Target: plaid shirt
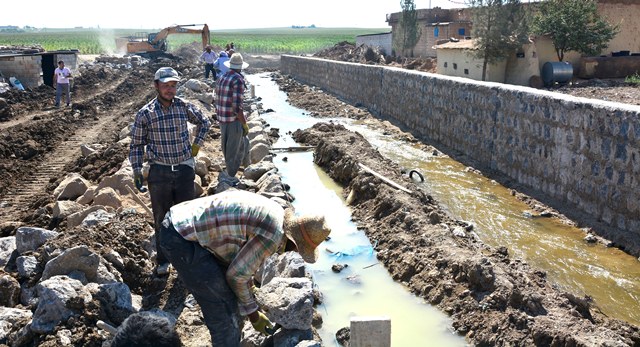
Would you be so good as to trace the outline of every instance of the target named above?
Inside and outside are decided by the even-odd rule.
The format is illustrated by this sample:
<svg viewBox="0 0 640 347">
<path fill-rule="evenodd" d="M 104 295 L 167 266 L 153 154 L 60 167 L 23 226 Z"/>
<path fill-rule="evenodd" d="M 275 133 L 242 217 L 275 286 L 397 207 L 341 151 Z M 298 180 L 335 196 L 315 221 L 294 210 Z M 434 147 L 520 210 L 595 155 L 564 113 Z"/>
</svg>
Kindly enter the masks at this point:
<svg viewBox="0 0 640 347">
<path fill-rule="evenodd" d="M 221 76 L 216 86 L 216 104 L 217 118 L 220 123 L 229 123 L 237 120 L 237 115 L 242 109 L 243 95 L 245 87 L 244 77 L 239 73 L 233 70 L 229 69 L 226 73 Z"/>
<path fill-rule="evenodd" d="M 131 140 L 129 158 L 134 172 L 140 172 L 142 168 L 144 149 L 146 144 L 147 158 L 151 161 L 157 161 L 167 164 L 177 164 L 191 158 L 191 146 L 188 128 L 188 121 L 198 126 L 194 143 L 201 146 L 211 125 L 210 120 L 194 105 L 174 96 L 172 104 L 167 108 L 162 107 L 156 98 L 140 109 L 136 115 L 131 132 Z"/>
<path fill-rule="evenodd" d="M 238 299 L 240 315 L 248 315 L 259 308 L 251 291 L 253 276 L 265 259 L 277 252 L 284 235 L 283 225 L 284 219 L 284 209 L 272 200 L 254 193 L 243 191 L 226 191 L 221 193 L 181 203 L 173 206 L 167 216 L 181 236 L 187 240 L 196 242 L 214 254 L 216 258 L 228 265 L 226 276 L 227 282 Z"/>
</svg>

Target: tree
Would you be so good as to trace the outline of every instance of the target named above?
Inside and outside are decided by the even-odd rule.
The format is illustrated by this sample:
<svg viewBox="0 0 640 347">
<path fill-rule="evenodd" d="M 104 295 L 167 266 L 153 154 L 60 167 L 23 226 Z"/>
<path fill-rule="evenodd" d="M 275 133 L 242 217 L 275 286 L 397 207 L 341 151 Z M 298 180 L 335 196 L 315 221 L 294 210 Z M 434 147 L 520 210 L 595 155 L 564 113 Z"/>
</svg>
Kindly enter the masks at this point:
<svg viewBox="0 0 640 347">
<path fill-rule="evenodd" d="M 475 45 L 476 50 L 475 57 L 483 60 L 482 80 L 486 80 L 486 74 L 487 66 L 503 60 L 507 58 L 524 44 L 528 42 L 528 25 L 526 13 L 523 8 L 519 0 L 471 0 L 467 2 L 471 9 L 472 18 L 473 24 L 473 35 L 476 40 Z"/>
<path fill-rule="evenodd" d="M 413 49 L 419 40 L 421 33 L 418 23 L 417 13 L 415 4 L 413 0 L 401 0 L 400 3 L 402 10 L 401 16 L 399 20 L 399 24 L 401 35 L 401 40 L 400 51 L 404 54 L 407 50 L 411 49 L 410 56 L 413 56 Z"/>
<path fill-rule="evenodd" d="M 539 10 L 533 20 L 533 33 L 540 35 L 545 35 L 551 38 L 559 61 L 563 61 L 565 53 L 569 51 L 576 51 L 586 55 L 597 55 L 607 47 L 609 41 L 615 37 L 619 30 L 619 26 L 610 24 L 598 14 L 597 1 L 593 0 L 549 0 L 540 4 Z"/>
</svg>

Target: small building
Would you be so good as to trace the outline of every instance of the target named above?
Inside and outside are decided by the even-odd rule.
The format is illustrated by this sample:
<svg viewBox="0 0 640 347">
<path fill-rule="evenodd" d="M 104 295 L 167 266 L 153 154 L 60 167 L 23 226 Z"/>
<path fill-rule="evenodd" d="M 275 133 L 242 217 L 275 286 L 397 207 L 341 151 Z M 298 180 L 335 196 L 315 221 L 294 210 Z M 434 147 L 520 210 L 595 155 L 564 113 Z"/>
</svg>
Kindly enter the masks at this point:
<svg viewBox="0 0 640 347">
<path fill-rule="evenodd" d="M 13 48 L 9 50 L 0 50 L 0 74 L 6 78 L 14 77 L 18 79 L 24 87 L 31 88 L 35 88 L 42 84 L 53 86 L 53 75 L 54 71 L 57 67 L 57 61 L 62 60 L 65 62 L 65 66 L 73 71 L 77 69 L 77 65 L 79 50 L 49 51 L 42 51 L 35 49 L 24 49 L 22 50 Z"/>
<path fill-rule="evenodd" d="M 448 42 L 440 44 L 434 47 L 437 52 L 437 72 L 444 75 L 471 78 L 469 79 L 482 80 L 483 62 L 482 60 L 474 57 L 474 52 L 476 49 L 474 45 L 475 40 L 463 40 L 456 42 Z M 499 63 L 487 66 L 486 76 L 485 80 L 488 81 L 504 83 L 505 79 L 505 70 L 506 62 Z"/>
<path fill-rule="evenodd" d="M 485 80 L 495 82 L 527 86 L 530 86 L 534 77 L 540 75 L 538 56 L 534 42 L 524 45 L 516 52 L 503 61 L 488 65 Z M 476 80 L 482 80 L 483 60 L 475 57 L 474 54 L 476 40 L 471 39 L 454 42 L 446 42 L 435 46 L 437 53 L 437 72 L 444 75 L 464 77 Z"/>
</svg>

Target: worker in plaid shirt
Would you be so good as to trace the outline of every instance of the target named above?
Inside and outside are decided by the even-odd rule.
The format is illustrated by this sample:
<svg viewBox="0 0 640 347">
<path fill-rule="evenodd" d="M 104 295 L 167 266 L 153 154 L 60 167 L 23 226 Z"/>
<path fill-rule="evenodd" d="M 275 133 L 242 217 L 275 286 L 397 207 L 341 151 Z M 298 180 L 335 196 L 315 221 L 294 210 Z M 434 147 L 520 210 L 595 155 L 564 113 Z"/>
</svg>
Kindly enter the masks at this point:
<svg viewBox="0 0 640 347">
<path fill-rule="evenodd" d="M 253 291 L 253 276 L 265 260 L 274 253 L 292 250 L 298 252 L 305 262 L 314 263 L 318 256 L 317 246 L 327 238 L 330 232 L 323 216 L 317 215 L 296 216 L 291 208 L 285 210 L 275 201 L 254 193 L 231 188 L 221 193 L 192 200 L 173 206 L 163 221 L 160 233 L 160 245 L 177 271 L 180 278 L 201 307 L 205 323 L 210 330 L 213 346 L 239 346 L 242 325 L 241 316 L 247 316 L 255 329 L 264 334 L 268 334 L 273 325 L 263 312 L 259 310 Z"/>
<path fill-rule="evenodd" d="M 246 68 L 250 65 L 243 61 L 243 56 L 239 53 L 234 53 L 229 60 L 223 63 L 230 69 L 220 77 L 216 87 L 216 105 L 217 119 L 220 125 L 221 135 L 221 144 L 226 166 L 225 170 L 233 184 L 239 181 L 235 176 L 245 156 L 248 156 L 248 140 L 246 137 L 249 131 L 246 119 L 243 110 L 243 96 L 245 88 L 245 83 L 241 70 Z"/>
<path fill-rule="evenodd" d="M 180 77 L 172 67 L 162 67 L 156 71 L 154 83 L 158 96 L 141 108 L 136 115 L 131 132 L 131 138 L 129 158 L 134 174 L 134 183 L 139 190 L 144 191 L 142 169 L 145 150 L 147 159 L 150 163 L 149 173 L 147 179 L 154 218 L 157 254 L 156 255 L 157 273 L 161 275 L 168 273 L 169 262 L 158 246 L 158 230 L 167 211 L 175 204 L 195 198 L 194 180 L 195 176 L 195 157 L 203 143 L 206 134 L 211 126 L 210 121 L 196 106 L 176 96 L 176 87 Z M 190 142 L 188 122 L 194 123 L 197 127 L 194 142 Z"/>
</svg>

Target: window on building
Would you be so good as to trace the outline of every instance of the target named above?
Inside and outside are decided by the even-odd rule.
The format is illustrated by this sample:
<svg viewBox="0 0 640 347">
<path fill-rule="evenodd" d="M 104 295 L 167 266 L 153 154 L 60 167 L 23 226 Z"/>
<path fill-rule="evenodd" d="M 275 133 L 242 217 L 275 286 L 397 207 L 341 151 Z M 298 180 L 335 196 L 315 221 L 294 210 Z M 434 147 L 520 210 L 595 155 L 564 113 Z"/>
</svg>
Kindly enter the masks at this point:
<svg viewBox="0 0 640 347">
<path fill-rule="evenodd" d="M 435 27 L 434 30 L 434 37 L 438 37 L 439 35 L 439 27 Z"/>
<path fill-rule="evenodd" d="M 444 67 L 447 68 L 448 67 L 448 63 L 446 62 L 444 62 Z"/>
<path fill-rule="evenodd" d="M 469 74 L 469 70 L 468 69 L 464 69 L 464 74 L 467 75 Z"/>
<path fill-rule="evenodd" d="M 453 63 L 453 69 L 456 70 L 457 70 L 457 63 Z"/>
<path fill-rule="evenodd" d="M 465 36 L 465 28 L 459 28 L 458 31 L 458 35 L 461 36 Z"/>
</svg>

